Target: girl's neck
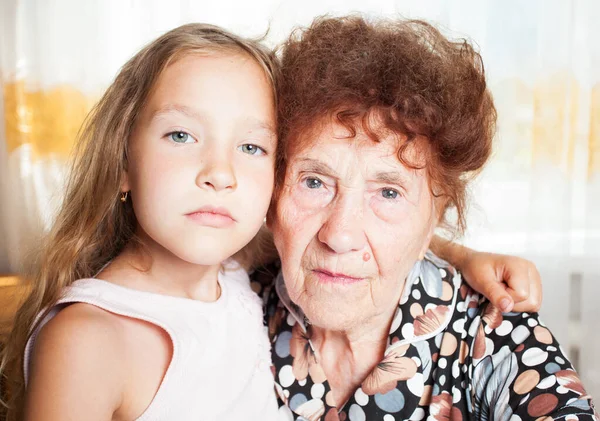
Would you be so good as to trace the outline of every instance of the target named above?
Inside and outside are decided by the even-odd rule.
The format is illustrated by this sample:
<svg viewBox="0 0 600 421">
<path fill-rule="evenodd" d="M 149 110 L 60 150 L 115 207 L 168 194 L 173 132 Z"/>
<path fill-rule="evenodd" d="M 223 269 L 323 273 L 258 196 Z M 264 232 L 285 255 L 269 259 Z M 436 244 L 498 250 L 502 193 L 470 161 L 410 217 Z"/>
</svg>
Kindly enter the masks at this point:
<svg viewBox="0 0 600 421">
<path fill-rule="evenodd" d="M 127 287 L 160 294 L 193 299 L 200 301 L 210 302 L 215 301 L 220 297 L 221 289 L 218 282 L 218 273 L 221 268 L 221 264 L 208 266 L 189 263 L 179 258 L 157 244 L 145 244 L 143 248 L 129 245 L 98 274 L 98 278 Z"/>
</svg>

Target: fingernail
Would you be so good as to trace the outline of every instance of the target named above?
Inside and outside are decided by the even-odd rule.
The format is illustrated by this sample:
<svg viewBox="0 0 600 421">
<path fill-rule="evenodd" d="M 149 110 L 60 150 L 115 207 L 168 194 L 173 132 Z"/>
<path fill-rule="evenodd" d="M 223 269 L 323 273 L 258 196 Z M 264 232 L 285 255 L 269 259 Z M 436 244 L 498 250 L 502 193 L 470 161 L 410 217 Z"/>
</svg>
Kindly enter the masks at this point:
<svg viewBox="0 0 600 421">
<path fill-rule="evenodd" d="M 511 300 L 507 298 L 503 298 L 500 302 L 500 307 L 503 312 L 507 312 L 510 310 Z"/>
</svg>

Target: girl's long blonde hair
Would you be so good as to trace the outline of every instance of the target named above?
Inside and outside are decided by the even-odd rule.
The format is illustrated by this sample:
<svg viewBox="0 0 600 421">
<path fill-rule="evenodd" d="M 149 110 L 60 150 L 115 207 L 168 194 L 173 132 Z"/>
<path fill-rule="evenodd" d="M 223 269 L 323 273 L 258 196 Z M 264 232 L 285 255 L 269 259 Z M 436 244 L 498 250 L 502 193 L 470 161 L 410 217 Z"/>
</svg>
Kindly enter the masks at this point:
<svg viewBox="0 0 600 421">
<path fill-rule="evenodd" d="M 4 348 L 1 363 L 3 404 L 9 421 L 22 419 L 25 390 L 23 367 L 25 346 L 38 314 L 51 308 L 60 297 L 63 290 L 75 280 L 94 276 L 108 262 L 121 252 L 127 243 L 140 243 L 134 235 L 136 220 L 130 201 L 123 203 L 119 200 L 122 177 L 127 167 L 127 150 L 128 138 L 146 100 L 158 77 L 168 64 L 187 54 L 209 54 L 213 53 L 242 54 L 254 59 L 263 69 L 273 88 L 273 98 L 276 99 L 277 62 L 272 52 L 260 45 L 259 41 L 244 39 L 215 26 L 204 24 L 188 24 L 170 31 L 145 47 L 124 65 L 115 80 L 88 116 L 80 132 L 63 203 L 52 228 L 44 240 L 38 256 L 26 278 L 31 285 L 31 292 L 17 313 L 12 331 Z"/>
</svg>

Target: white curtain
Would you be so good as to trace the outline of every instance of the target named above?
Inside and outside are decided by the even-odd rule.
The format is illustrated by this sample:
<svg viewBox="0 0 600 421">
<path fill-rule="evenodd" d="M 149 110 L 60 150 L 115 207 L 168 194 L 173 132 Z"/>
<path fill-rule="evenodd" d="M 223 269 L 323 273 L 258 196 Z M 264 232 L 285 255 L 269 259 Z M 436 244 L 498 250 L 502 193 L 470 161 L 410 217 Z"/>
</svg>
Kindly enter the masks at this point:
<svg viewBox="0 0 600 421">
<path fill-rule="evenodd" d="M 89 107 L 115 75 L 119 67 L 141 46 L 170 28 L 196 20 L 220 25 L 243 35 L 258 36 L 269 30 L 267 43 L 272 46 L 283 40 L 294 26 L 308 24 L 316 15 L 361 12 L 377 16 L 421 18 L 440 24 L 447 35 L 472 39 L 481 50 L 499 114 L 499 126 L 494 157 L 474 186 L 468 233 L 463 241 L 474 248 L 520 254 L 535 259 L 544 277 L 545 298 L 542 313 L 582 370 L 586 382 L 600 399 L 599 341 L 591 330 L 593 321 L 600 319 L 595 297 L 600 296 L 600 89 L 600 3 L 596 0 L 441 0 L 421 2 L 405 0 L 307 0 L 300 2 L 277 0 L 164 1 L 156 0 L 4 0 L 0 5 L 0 75 L 3 88 L 0 103 L 0 195 L 0 272 L 16 271 L 29 245 L 51 224 L 54 209 L 59 202 L 65 165 L 76 131 Z"/>
</svg>

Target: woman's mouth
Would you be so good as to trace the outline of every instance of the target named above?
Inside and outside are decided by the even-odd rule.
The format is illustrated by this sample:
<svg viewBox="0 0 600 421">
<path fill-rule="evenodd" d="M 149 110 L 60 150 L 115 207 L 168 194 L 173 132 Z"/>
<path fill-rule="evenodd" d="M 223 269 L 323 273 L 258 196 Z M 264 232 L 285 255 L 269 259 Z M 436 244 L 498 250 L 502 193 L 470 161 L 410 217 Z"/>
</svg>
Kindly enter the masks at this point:
<svg viewBox="0 0 600 421">
<path fill-rule="evenodd" d="M 319 269 L 313 269 L 313 273 L 318 277 L 319 282 L 326 284 L 332 284 L 347 285 L 356 283 L 364 280 L 366 278 L 360 277 L 351 276 L 347 274 L 339 273 L 332 272 L 325 269 L 317 268 Z"/>
</svg>

